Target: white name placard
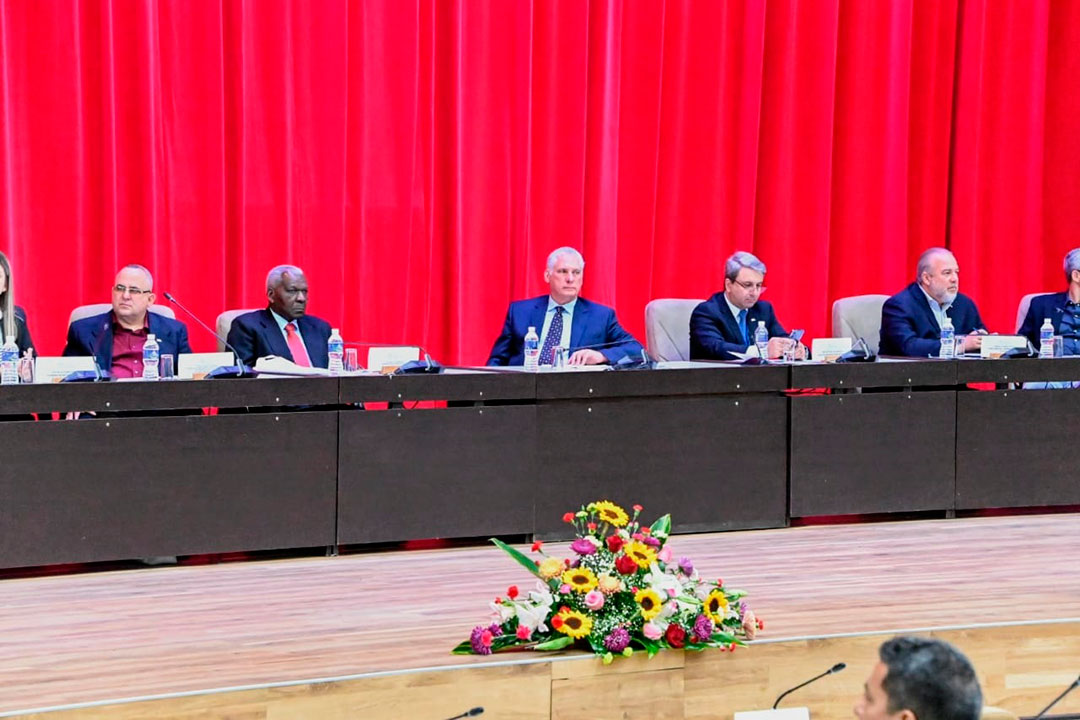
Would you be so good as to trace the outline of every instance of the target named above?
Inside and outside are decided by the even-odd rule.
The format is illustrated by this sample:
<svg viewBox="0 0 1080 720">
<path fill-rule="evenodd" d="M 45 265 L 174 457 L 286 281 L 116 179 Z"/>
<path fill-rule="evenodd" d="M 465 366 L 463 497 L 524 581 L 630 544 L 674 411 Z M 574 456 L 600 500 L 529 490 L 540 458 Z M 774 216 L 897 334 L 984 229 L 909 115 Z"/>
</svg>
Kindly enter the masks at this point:
<svg viewBox="0 0 1080 720">
<path fill-rule="evenodd" d="M 851 350 L 852 344 L 852 338 L 815 338 L 812 342 L 811 353 L 814 361 L 831 362 L 835 362 L 838 357 Z"/>
<path fill-rule="evenodd" d="M 178 355 L 176 377 L 184 379 L 203 379 L 207 373 L 219 367 L 226 366 L 231 366 L 235 364 L 235 356 L 229 352 L 214 352 L 212 353 L 186 353 Z"/>
<path fill-rule="evenodd" d="M 72 372 L 84 371 L 95 372 L 93 357 L 51 357 L 45 356 L 36 358 L 35 365 L 34 380 L 35 384 L 57 383 L 61 381 Z"/>
<path fill-rule="evenodd" d="M 1004 353 L 1015 348 L 1026 348 L 1027 341 L 1024 336 L 1008 335 L 983 335 L 980 351 L 981 358 L 998 358 Z"/>
</svg>

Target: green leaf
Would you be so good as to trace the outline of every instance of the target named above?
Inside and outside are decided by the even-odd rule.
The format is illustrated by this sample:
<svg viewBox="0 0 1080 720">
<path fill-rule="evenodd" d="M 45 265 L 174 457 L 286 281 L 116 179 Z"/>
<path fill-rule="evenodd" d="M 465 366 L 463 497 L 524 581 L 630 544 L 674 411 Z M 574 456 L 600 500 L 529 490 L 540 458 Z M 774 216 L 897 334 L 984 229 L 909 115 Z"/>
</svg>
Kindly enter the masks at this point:
<svg viewBox="0 0 1080 720">
<path fill-rule="evenodd" d="M 670 535 L 671 521 L 670 514 L 666 514 L 659 518 L 651 525 L 650 530 L 651 534 L 655 537 L 661 538 L 665 538 Z"/>
<path fill-rule="evenodd" d="M 451 654 L 459 654 L 463 655 L 468 654 L 473 654 L 471 642 L 467 640 L 462 642 L 451 650 Z"/>
<path fill-rule="evenodd" d="M 496 538 L 490 538 L 490 541 L 509 555 L 513 559 L 535 576 L 539 578 L 538 566 L 536 562 L 529 558 L 519 551 Z"/>
<path fill-rule="evenodd" d="M 551 651 L 561 649 L 573 644 L 574 640 L 569 636 L 563 636 L 539 644 L 534 647 L 535 650 L 540 651 Z"/>
<path fill-rule="evenodd" d="M 661 647 L 659 642 L 657 641 L 646 638 L 639 638 L 638 641 L 646 651 L 648 657 L 651 658 L 657 654 Z"/>
</svg>

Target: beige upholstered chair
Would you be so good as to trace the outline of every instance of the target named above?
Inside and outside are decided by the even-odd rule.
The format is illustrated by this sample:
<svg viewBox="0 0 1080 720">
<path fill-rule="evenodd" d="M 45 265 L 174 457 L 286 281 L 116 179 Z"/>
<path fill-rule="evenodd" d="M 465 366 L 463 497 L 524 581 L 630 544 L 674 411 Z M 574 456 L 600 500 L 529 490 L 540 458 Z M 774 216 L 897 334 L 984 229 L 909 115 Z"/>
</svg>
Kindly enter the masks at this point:
<svg viewBox="0 0 1080 720">
<path fill-rule="evenodd" d="M 870 294 L 841 298 L 835 301 L 832 308 L 832 337 L 846 337 L 855 340 L 862 337 L 875 354 L 879 349 L 882 306 L 889 296 L 878 294 Z"/>
<path fill-rule="evenodd" d="M 77 307 L 71 312 L 69 320 L 69 326 L 78 320 L 108 312 L 113 306 L 109 303 L 97 303 Z M 169 307 L 164 305 L 154 304 L 149 307 L 149 311 L 171 319 L 175 319 L 175 312 Z"/>
<path fill-rule="evenodd" d="M 1017 332 L 1018 332 L 1028 312 L 1032 299 L 1037 296 L 1050 293 L 1031 293 L 1022 297 L 1018 306 L 1015 327 Z M 1038 324 L 1041 325 L 1041 320 Z"/>
<path fill-rule="evenodd" d="M 649 355 L 658 361 L 690 360 L 690 334 L 689 323 L 693 310 L 703 300 L 691 299 L 662 298 L 650 301 L 645 308 L 646 338 Z"/>
<path fill-rule="evenodd" d="M 219 352 L 225 352 L 227 349 L 221 339 L 227 338 L 234 320 L 238 316 L 262 308 L 250 308 L 248 309 L 237 309 L 227 310 L 218 315 L 216 322 L 216 330 L 219 337 L 217 344 L 217 348 Z"/>
<path fill-rule="evenodd" d="M 1018 720 L 1018 716 L 1014 713 L 1006 709 L 994 706 L 983 706 L 981 711 L 980 720 Z"/>
</svg>

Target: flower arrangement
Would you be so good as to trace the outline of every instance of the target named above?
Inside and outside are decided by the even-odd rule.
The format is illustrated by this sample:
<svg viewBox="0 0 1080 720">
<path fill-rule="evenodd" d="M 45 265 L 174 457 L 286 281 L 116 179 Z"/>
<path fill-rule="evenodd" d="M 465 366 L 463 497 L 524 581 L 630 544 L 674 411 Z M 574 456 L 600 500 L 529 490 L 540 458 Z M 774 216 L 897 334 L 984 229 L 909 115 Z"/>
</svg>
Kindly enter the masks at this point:
<svg viewBox="0 0 1080 720">
<path fill-rule="evenodd" d="M 490 606 L 494 615 L 491 623 L 475 627 L 470 636 L 451 651 L 457 654 L 487 654 L 514 649 L 557 650 L 576 644 L 588 647 L 608 664 L 616 655 L 631 656 L 636 648 L 651 657 L 662 648 L 697 650 L 716 648 L 732 651 L 764 626 L 743 601 L 744 592 L 725 588 L 722 580 L 704 581 L 689 558 L 683 557 L 675 562 L 667 542 L 670 532 L 670 515 L 661 516 L 650 527 L 638 522 L 642 507 L 634 504 L 632 517 L 621 507 L 607 500 L 588 504 L 575 513 L 567 512 L 562 519 L 574 527 L 576 537 L 570 545 L 571 559 L 548 555 L 539 541 L 531 546 L 540 559 L 536 560 L 494 538 L 492 542 L 539 579 L 534 589 L 524 593 L 516 586 L 509 586 L 505 597 L 496 597 Z"/>
</svg>

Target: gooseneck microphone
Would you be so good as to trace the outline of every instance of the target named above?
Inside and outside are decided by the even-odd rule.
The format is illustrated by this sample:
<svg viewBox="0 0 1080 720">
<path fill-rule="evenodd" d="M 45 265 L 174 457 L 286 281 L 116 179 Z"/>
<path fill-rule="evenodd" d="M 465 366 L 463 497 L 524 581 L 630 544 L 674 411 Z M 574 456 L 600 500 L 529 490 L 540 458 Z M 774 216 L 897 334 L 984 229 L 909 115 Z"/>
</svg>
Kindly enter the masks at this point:
<svg viewBox="0 0 1080 720">
<path fill-rule="evenodd" d="M 1078 677 L 1061 693 L 1042 710 L 1032 719 L 1034 720 L 1038 720 L 1046 715 L 1048 711 L 1056 705 L 1070 693 L 1080 685 L 1080 677 Z"/>
<path fill-rule="evenodd" d="M 484 708 L 478 706 L 471 709 L 463 713 L 459 714 L 447 719 L 448 720 L 458 720 L 462 718 L 469 717 L 473 717 L 484 713 Z"/>
<path fill-rule="evenodd" d="M 841 671 L 846 668 L 846 663 L 841 662 L 836 664 L 826 671 L 806 681 L 787 690 L 780 695 L 773 704 L 772 709 L 776 709 L 782 699 L 793 692 L 810 684 L 824 677 Z"/>
<path fill-rule="evenodd" d="M 252 368 L 248 367 L 234 347 L 224 338 L 204 322 L 193 312 L 181 303 L 169 292 L 164 292 L 163 296 L 171 303 L 181 310 L 185 315 L 193 320 L 201 327 L 221 342 L 228 350 L 232 352 L 236 361 L 235 371 L 231 368 L 227 368 L 225 373 L 219 373 L 221 367 L 213 373 L 233 375 L 237 377 L 254 374 Z"/>
</svg>

